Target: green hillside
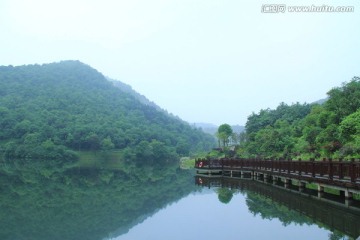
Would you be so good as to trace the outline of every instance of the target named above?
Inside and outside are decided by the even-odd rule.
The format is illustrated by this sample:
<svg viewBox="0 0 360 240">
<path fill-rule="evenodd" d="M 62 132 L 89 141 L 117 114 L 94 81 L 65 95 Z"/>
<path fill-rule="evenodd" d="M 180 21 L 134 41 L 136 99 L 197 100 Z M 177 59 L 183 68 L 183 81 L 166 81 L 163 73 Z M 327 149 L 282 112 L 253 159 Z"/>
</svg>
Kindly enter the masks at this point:
<svg viewBox="0 0 360 240">
<path fill-rule="evenodd" d="M 0 66 L 0 141 L 1 151 L 4 157 L 10 159 L 16 158 L 29 159 L 40 158 L 63 159 L 71 159 L 76 158 L 75 151 L 96 151 L 121 150 L 122 154 L 127 160 L 140 159 L 152 162 L 168 159 L 175 159 L 179 156 L 188 155 L 193 152 L 205 151 L 213 146 L 213 138 L 183 121 L 173 118 L 161 111 L 157 111 L 154 107 L 143 104 L 132 95 L 117 88 L 100 73 L 94 69 L 78 61 L 62 61 L 64 62 L 40 65 L 14 66 Z"/>
<path fill-rule="evenodd" d="M 339 87 L 334 88 L 327 92 L 328 97 L 325 101 L 321 101 L 322 104 L 297 104 L 288 105 L 282 102 L 275 110 L 268 109 L 262 110 L 249 116 L 245 127 L 246 131 L 243 137 L 244 141 L 243 140 L 237 154 L 244 157 L 277 158 L 300 158 L 304 159 L 315 158 L 360 158 L 360 77 L 355 77 L 350 81 Z"/>
</svg>

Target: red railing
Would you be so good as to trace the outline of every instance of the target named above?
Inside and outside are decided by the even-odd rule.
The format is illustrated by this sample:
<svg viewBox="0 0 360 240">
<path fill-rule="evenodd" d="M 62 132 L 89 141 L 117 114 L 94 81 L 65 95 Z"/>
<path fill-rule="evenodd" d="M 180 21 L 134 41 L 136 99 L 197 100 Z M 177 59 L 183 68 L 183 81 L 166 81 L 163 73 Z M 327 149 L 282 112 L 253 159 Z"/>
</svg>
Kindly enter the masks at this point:
<svg viewBox="0 0 360 240">
<path fill-rule="evenodd" d="M 220 159 L 211 160 L 207 159 L 199 159 L 195 161 L 195 168 L 199 170 L 244 170 L 261 172 L 266 173 L 276 173 L 277 175 L 292 176 L 290 177 L 299 176 L 296 178 L 302 178 L 324 180 L 345 183 L 350 183 L 360 185 L 360 162 L 353 159 L 349 161 L 326 159 L 320 161 L 316 161 L 313 159 L 307 161 L 301 160 L 276 160 L 272 159 L 268 160 L 252 159 L 233 159 L 224 158 Z"/>
</svg>

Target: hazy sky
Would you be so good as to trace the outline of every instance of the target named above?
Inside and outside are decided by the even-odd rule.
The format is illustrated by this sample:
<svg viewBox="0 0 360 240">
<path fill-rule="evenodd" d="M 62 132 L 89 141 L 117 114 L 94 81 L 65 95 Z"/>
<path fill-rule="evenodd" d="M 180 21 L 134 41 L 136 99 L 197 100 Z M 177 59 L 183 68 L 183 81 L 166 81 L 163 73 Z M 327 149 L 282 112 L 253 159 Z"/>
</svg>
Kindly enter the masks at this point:
<svg viewBox="0 0 360 240">
<path fill-rule="evenodd" d="M 290 104 L 296 102 L 312 102 L 325 97 L 327 91 L 356 76 L 360 76 L 360 1 L 332 0 L 301 1 L 234 0 L 56 0 L 0 0 L 0 65 L 16 65 L 57 62 L 61 60 L 79 60 L 95 68 L 107 76 L 125 82 L 163 108 L 189 122 L 198 122 L 244 124 L 251 113 L 267 108 L 275 108 L 281 101 Z M 354 6 L 354 12 L 348 13 L 262 13 L 262 5 L 272 3 L 302 6 L 320 5 L 339 6 Z"/>
</svg>

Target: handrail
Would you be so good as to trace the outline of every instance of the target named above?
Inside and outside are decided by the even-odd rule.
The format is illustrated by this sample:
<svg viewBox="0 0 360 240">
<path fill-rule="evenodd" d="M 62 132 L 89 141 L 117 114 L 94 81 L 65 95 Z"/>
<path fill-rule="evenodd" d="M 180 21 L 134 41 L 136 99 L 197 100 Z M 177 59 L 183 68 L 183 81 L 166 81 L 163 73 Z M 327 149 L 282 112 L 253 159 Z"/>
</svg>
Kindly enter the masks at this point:
<svg viewBox="0 0 360 240">
<path fill-rule="evenodd" d="M 328 159 L 323 159 L 320 161 L 315 161 L 313 158 L 307 161 L 299 159 L 300 160 L 255 159 L 233 158 L 222 158 L 218 159 L 197 159 L 195 162 L 195 168 L 199 170 L 204 169 L 241 170 L 245 170 L 263 172 L 276 173 L 280 175 L 289 175 L 317 179 L 326 179 L 329 181 L 339 181 L 348 182 L 360 185 L 360 161 L 355 161 L 355 158 L 348 161 Z"/>
</svg>

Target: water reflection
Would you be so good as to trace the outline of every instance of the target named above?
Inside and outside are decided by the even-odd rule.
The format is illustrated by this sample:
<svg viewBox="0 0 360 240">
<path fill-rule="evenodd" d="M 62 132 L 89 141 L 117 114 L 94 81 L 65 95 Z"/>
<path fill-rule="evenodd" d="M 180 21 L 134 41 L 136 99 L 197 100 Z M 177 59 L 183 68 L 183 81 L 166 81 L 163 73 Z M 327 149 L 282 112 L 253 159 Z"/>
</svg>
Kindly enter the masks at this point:
<svg viewBox="0 0 360 240">
<path fill-rule="evenodd" d="M 233 190 L 226 188 L 219 188 L 218 190 L 217 188 L 217 192 L 219 201 L 225 204 L 228 204 L 231 200 L 233 196 L 234 192 Z"/>
<path fill-rule="evenodd" d="M 348 209 L 343 205 L 335 205 L 330 203 L 317 200 L 297 194 L 288 191 L 268 184 L 262 183 L 249 179 L 239 179 L 219 177 L 211 177 L 209 178 L 201 176 L 195 178 L 195 183 L 213 189 L 217 192 L 220 202 L 225 203 L 230 202 L 234 192 L 238 192 L 246 196 L 246 204 L 250 212 L 255 216 L 259 216 L 263 219 L 271 220 L 276 219 L 280 220 L 285 227 L 291 224 L 308 225 L 315 224 L 322 228 L 330 230 L 329 239 L 333 240 L 338 239 L 356 239 L 360 234 L 360 208 L 357 211 Z"/>
<path fill-rule="evenodd" d="M 117 236 L 125 233 L 131 228 L 170 203 L 176 201 L 194 190 L 191 172 L 180 170 L 177 165 L 167 165 L 162 167 L 142 166 L 137 166 L 127 163 L 120 169 L 115 170 L 98 167 L 81 168 L 67 165 L 34 162 L 18 164 L 3 162 L 0 169 L 0 239 L 4 240 L 59 239 L 81 239 L 98 240 Z"/>
<path fill-rule="evenodd" d="M 209 239 L 257 239 L 261 238 L 274 239 L 301 239 L 306 235 L 310 239 L 329 239 L 356 238 L 360 233 L 360 214 L 295 194 L 267 185 L 248 180 L 234 181 L 218 178 L 201 179 L 202 183 L 212 188 L 200 188 L 193 184 L 193 172 L 181 170 L 177 164 L 167 164 L 162 166 L 136 165 L 125 162 L 114 168 L 100 161 L 86 167 L 49 163 L 45 161 L 34 161 L 20 164 L 2 162 L 0 170 L 0 239 L 6 240 L 85 239 L 93 240 L 114 239 L 194 239 L 198 238 Z M 294 232 L 301 235 L 292 236 Z M 256 232 L 252 230 L 256 225 Z"/>
</svg>

